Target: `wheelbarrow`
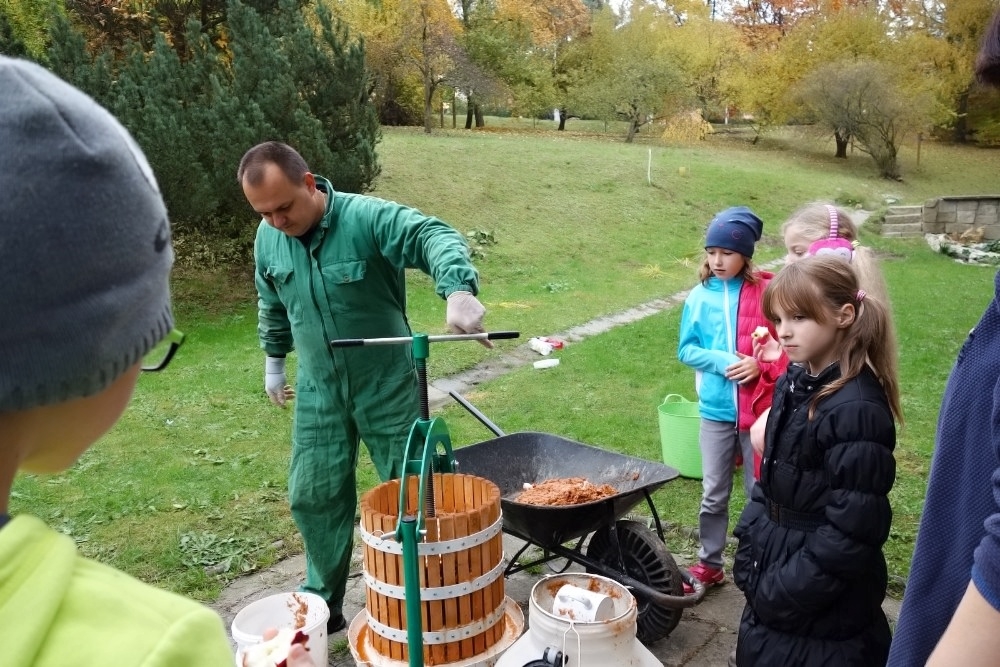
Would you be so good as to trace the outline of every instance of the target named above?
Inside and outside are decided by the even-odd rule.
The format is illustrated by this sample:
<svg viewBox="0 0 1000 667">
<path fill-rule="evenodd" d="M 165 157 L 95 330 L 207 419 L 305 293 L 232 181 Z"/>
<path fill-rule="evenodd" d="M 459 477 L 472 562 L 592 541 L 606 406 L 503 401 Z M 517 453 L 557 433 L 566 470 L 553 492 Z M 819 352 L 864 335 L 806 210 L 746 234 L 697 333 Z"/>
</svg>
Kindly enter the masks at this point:
<svg viewBox="0 0 1000 667">
<path fill-rule="evenodd" d="M 488 479 L 500 488 L 503 531 L 526 542 L 510 560 L 505 576 L 557 560 L 565 563 L 564 571 L 573 562 L 585 567 L 587 572 L 606 576 L 629 588 L 638 601 L 637 638 L 646 645 L 666 637 L 679 623 L 683 609 L 699 603 L 705 594 L 705 586 L 686 571 L 679 569 L 664 541 L 662 525 L 650 494 L 679 475 L 678 471 L 663 464 L 615 453 L 547 433 L 525 432 L 506 434 L 456 391 L 449 395 L 499 437 L 453 450 L 460 471 Z M 618 493 L 599 500 L 574 505 L 544 506 L 521 503 L 515 499 L 524 489 L 524 484 L 569 477 L 584 477 L 595 485 L 610 484 Z M 644 498 L 649 508 L 655 533 L 643 522 L 622 518 Z M 543 555 L 526 562 L 519 560 L 532 545 L 540 549 Z M 682 582 L 686 582 L 694 592 L 684 596 Z"/>
</svg>

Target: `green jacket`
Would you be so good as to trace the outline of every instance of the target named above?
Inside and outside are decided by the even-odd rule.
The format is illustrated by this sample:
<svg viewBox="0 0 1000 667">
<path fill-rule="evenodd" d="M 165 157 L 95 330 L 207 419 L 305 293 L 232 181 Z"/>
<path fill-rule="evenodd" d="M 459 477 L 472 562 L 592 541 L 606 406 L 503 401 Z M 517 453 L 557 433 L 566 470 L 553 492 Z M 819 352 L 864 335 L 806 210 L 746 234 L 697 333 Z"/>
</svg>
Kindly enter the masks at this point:
<svg viewBox="0 0 1000 667">
<path fill-rule="evenodd" d="M 396 203 L 362 195 L 335 192 L 327 179 L 317 177 L 317 186 L 328 194 L 326 210 L 308 246 L 261 221 L 255 241 L 256 284 L 259 296 L 258 332 L 262 348 L 269 355 L 281 355 L 297 349 L 299 378 L 322 382 L 379 369 L 380 373 L 402 374 L 413 367 L 410 346 L 396 345 L 331 349 L 328 342 L 335 339 L 411 336 L 406 313 L 405 268 L 419 269 L 434 280 L 437 292 L 443 299 L 458 289 L 478 293 L 478 275 L 469 258 L 468 244 L 460 233 L 442 221 Z"/>
<path fill-rule="evenodd" d="M 196 602 L 142 583 L 119 571 L 80 556 L 72 539 L 56 532 L 34 517 L 20 514 L 0 529 L 0 626 L 4 644 L 0 652 L 0 664 L 12 667 L 139 667 L 231 667 L 235 660 L 219 615 Z"/>
</svg>

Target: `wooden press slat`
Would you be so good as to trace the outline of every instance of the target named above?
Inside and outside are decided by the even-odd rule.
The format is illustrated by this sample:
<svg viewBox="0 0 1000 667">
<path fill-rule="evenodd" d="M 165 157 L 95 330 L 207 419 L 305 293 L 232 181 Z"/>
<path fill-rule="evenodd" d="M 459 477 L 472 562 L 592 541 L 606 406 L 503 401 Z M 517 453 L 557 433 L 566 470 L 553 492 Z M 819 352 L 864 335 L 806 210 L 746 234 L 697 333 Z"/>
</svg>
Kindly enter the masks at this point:
<svg viewBox="0 0 1000 667">
<path fill-rule="evenodd" d="M 490 514 L 490 521 L 493 522 L 501 520 L 501 495 L 498 487 L 491 485 L 489 505 L 491 509 Z M 497 535 L 493 538 L 493 548 L 491 552 L 495 564 L 501 563 L 503 559 L 503 539 L 502 533 Z M 503 578 L 501 577 L 494 586 L 495 593 L 494 597 L 498 600 L 497 605 L 505 605 L 506 603 Z M 494 640 L 495 643 L 499 641 L 503 638 L 505 631 L 504 624 L 497 624 Z"/>
<path fill-rule="evenodd" d="M 418 504 L 417 497 L 419 493 L 419 477 L 412 476 L 407 479 L 408 482 L 406 498 L 406 505 L 405 512 L 408 514 L 413 514 L 415 515 L 422 504 Z M 398 508 L 394 513 L 398 514 Z"/>
<path fill-rule="evenodd" d="M 488 615 L 498 607 L 502 607 L 505 603 L 504 592 L 504 576 L 499 576 L 499 589 L 496 584 L 484 589 L 483 596 L 484 613 Z M 494 543 L 497 539 L 502 541 L 502 537 L 496 536 L 489 542 L 483 545 L 481 551 L 485 570 L 494 566 L 493 557 Z M 487 645 L 492 646 L 503 634 L 503 622 L 499 622 L 491 632 L 486 634 Z M 486 511 L 484 522 L 488 524 L 493 524 L 492 511 Z M 495 629 L 499 626 L 499 632 Z"/>
<path fill-rule="evenodd" d="M 469 559 L 470 578 L 476 578 L 483 574 L 482 559 L 482 551 L 489 548 L 487 544 L 481 544 L 470 550 Z M 475 621 L 481 621 L 485 616 L 484 600 L 485 594 L 483 589 L 470 594 L 470 616 Z M 483 521 L 485 508 L 480 507 L 469 515 L 469 532 L 477 532 L 483 529 L 484 525 Z M 473 639 L 473 656 L 483 652 L 487 647 L 486 641 L 487 633 L 478 633 Z"/>
<path fill-rule="evenodd" d="M 445 514 L 453 514 L 456 510 L 455 486 L 458 475 L 450 474 L 441 476 L 444 481 L 440 484 L 441 488 L 441 500 L 439 504 L 440 511 Z"/>
<path fill-rule="evenodd" d="M 443 576 L 443 585 L 448 586 L 458 583 L 459 579 L 456 570 L 456 557 L 454 553 L 448 553 L 441 556 Z M 455 598 L 448 598 L 444 603 L 445 627 L 454 629 L 460 625 L 457 602 Z M 456 534 L 453 516 L 440 517 L 440 535 L 442 540 L 449 540 L 454 538 Z M 445 645 L 445 655 L 448 662 L 456 661 L 461 657 L 458 643 L 450 642 Z"/>
<path fill-rule="evenodd" d="M 392 628 L 402 628 L 403 621 L 400 601 L 394 598 L 381 595 L 380 606 L 384 603 L 384 617 L 381 621 Z M 400 559 L 398 555 L 383 552 L 384 566 L 383 574 L 380 580 L 391 585 L 401 585 Z M 380 652 L 384 655 L 397 659 L 402 659 L 402 648 L 398 642 L 382 639 L 386 649 Z M 387 532 L 395 530 L 397 519 L 396 515 L 382 515 L 382 531 Z"/>
<path fill-rule="evenodd" d="M 388 623 L 389 616 L 388 605 L 388 599 L 380 593 L 374 593 L 376 604 L 375 608 L 369 610 L 379 623 Z M 386 581 L 387 577 L 387 554 L 381 551 L 377 551 L 375 557 L 375 576 L 378 581 Z M 389 655 L 389 646 L 387 641 L 377 634 L 373 633 L 372 638 L 374 646 L 378 653 L 384 655 Z M 379 513 L 376 518 L 378 522 L 378 530 L 382 529 L 385 513 Z"/>
<path fill-rule="evenodd" d="M 467 582 L 474 578 L 470 566 L 470 550 L 478 549 L 477 546 L 459 551 L 456 555 L 456 578 L 460 581 Z M 466 594 L 458 598 L 458 624 L 462 626 L 467 625 L 473 621 L 471 599 L 471 594 Z M 475 510 L 468 510 L 455 515 L 455 533 L 459 537 L 470 535 L 469 515 Z M 470 638 L 462 640 L 459 644 L 459 651 L 461 656 L 471 656 L 476 654 L 473 642 Z"/>
<path fill-rule="evenodd" d="M 366 494 L 361 509 L 361 516 L 362 526 L 368 531 L 372 531 L 372 516 L 373 512 L 370 506 L 370 494 Z M 364 571 L 374 575 L 375 561 L 376 550 L 364 543 L 363 548 L 363 563 Z M 367 611 L 373 609 L 373 604 L 377 606 L 377 601 L 372 590 L 367 586 L 365 587 L 366 607 Z"/>
<path fill-rule="evenodd" d="M 425 612 L 424 617 L 430 619 L 425 629 L 433 631 L 440 631 L 445 627 L 443 601 L 435 600 L 422 603 Z M 426 578 L 426 584 L 427 588 L 441 587 L 443 579 L 443 574 L 441 570 L 440 557 L 435 555 L 422 557 Z M 439 665 L 445 663 L 445 648 L 441 645 L 431 645 L 427 661 L 431 665 Z M 427 519 L 427 541 L 436 542 L 440 540 L 439 518 Z"/>
</svg>

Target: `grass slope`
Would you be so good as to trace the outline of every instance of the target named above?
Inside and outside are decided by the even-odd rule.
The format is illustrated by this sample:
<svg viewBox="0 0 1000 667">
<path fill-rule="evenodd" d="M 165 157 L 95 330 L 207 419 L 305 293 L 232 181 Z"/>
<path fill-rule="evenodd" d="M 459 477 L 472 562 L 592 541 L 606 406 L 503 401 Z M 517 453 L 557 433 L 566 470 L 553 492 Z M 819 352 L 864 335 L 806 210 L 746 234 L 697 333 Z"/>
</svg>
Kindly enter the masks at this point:
<svg viewBox="0 0 1000 667">
<path fill-rule="evenodd" d="M 517 329 L 527 336 L 548 334 L 689 287 L 694 283 L 704 226 L 716 211 L 734 204 L 750 204 L 768 223 L 756 256 L 763 262 L 783 255 L 778 236 L 781 220 L 802 203 L 821 198 L 877 205 L 886 194 L 914 204 L 936 195 L 991 191 L 1000 153 L 925 144 L 920 167 L 904 149 L 905 183 L 874 180 L 868 159 L 833 160 L 830 147 L 792 132 L 770 134 L 755 145 L 729 135 L 692 147 L 668 147 L 646 137 L 631 145 L 610 134 L 558 133 L 526 125 L 487 132 L 444 131 L 428 136 L 415 129 L 387 129 L 380 150 L 384 170 L 375 194 L 412 205 L 470 232 L 491 232 L 497 240 L 478 261 L 490 329 Z M 70 470 L 52 477 L 21 475 L 15 483 L 10 511 L 34 513 L 77 540 L 83 552 L 161 586 L 208 600 L 231 578 L 302 549 L 285 501 L 291 414 L 271 407 L 262 394 L 262 358 L 255 337 L 256 316 L 252 280 L 247 269 L 176 272 L 174 286 L 178 324 L 190 337 L 166 373 L 142 377 L 130 409 L 118 425 Z M 668 392 L 693 396 L 692 373 L 675 360 L 679 311 L 670 310 L 565 349 L 560 367 L 544 373 L 527 368 L 481 386 L 470 398 L 507 431 L 542 430 L 653 460 L 661 458 L 655 407 Z M 902 372 L 907 424 L 900 437 L 899 477 L 893 496 L 896 518 L 887 552 L 894 575 L 905 576 L 922 499 L 940 393 L 959 345 L 991 295 L 992 270 L 958 265 L 930 252 L 922 242 L 888 241 L 869 235 L 865 241 L 881 250 L 894 302 L 903 357 Z M 676 526 L 694 526 L 700 493 L 699 483 L 678 479 L 655 495 L 661 516 Z M 425 276 L 414 274 L 409 288 L 410 318 L 415 331 L 443 332 L 444 309 Z M 434 346 L 429 366 L 432 377 L 451 373 L 524 342 L 502 342 L 493 353 L 473 344 Z M 456 445 L 493 437 L 459 407 L 445 410 Z M 369 462 L 362 456 L 358 486 L 364 490 L 377 482 Z M 675 535 L 671 547 L 690 551 L 690 543 Z"/>
</svg>

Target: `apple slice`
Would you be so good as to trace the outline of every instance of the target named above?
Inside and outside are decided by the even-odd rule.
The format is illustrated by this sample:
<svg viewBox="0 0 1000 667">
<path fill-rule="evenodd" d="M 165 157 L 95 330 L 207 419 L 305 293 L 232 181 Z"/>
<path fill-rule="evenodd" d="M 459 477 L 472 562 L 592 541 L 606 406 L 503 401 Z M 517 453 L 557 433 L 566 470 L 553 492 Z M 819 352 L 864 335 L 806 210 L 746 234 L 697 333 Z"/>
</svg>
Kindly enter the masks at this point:
<svg viewBox="0 0 1000 667">
<path fill-rule="evenodd" d="M 292 646 L 296 644 L 305 644 L 309 637 L 301 631 L 286 627 L 280 629 L 275 637 L 257 644 L 252 645 L 244 649 L 242 663 L 244 667 L 286 667 L 287 656 Z"/>
<path fill-rule="evenodd" d="M 767 327 L 762 325 L 755 328 L 751 335 L 753 339 L 759 343 L 759 344 L 764 345 L 769 337 L 770 333 Z"/>
</svg>

